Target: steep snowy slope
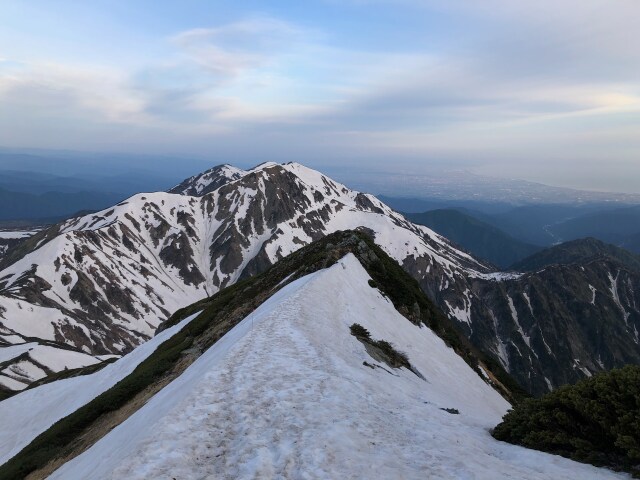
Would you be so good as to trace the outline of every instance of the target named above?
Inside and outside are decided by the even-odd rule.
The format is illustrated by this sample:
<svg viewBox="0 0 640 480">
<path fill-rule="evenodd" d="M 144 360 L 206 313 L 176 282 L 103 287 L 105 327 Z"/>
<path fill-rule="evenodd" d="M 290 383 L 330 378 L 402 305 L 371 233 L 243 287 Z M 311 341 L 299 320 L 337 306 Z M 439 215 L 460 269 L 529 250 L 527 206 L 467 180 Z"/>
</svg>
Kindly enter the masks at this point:
<svg viewBox="0 0 640 480">
<path fill-rule="evenodd" d="M 600 479 L 628 477 L 493 440 L 487 431 L 505 412 L 509 405 L 428 328 L 414 325 L 396 311 L 390 301 L 369 284 L 370 277 L 351 253 L 331 267 L 303 277 L 287 285 L 236 326 L 177 378 L 137 411 L 88 450 L 60 468 L 50 478 L 58 479 L 235 478 L 349 478 Z M 405 352 L 424 379 L 406 369 L 393 369 L 372 358 L 348 328 L 355 322 L 369 329 L 373 338 L 388 340 Z M 458 408 L 459 414 L 448 413 L 442 408 Z"/>
<path fill-rule="evenodd" d="M 172 327 L 165 330 L 124 357 L 93 374 L 65 379 L 37 387 L 18 394 L 0 403 L 0 466 L 20 451 L 36 437 L 60 419 L 70 414 L 127 376 L 164 341 L 169 338 L 192 320 L 198 314 L 194 314 Z"/>
<path fill-rule="evenodd" d="M 105 357 L 96 357 L 79 351 L 63 349 L 56 345 L 49 345 L 36 342 L 19 343 L 0 349 L 0 386 L 7 390 L 16 391 L 22 390 L 33 382 L 44 378 L 51 374 L 60 372 L 66 369 L 73 369 L 88 366 L 101 362 Z"/>
</svg>

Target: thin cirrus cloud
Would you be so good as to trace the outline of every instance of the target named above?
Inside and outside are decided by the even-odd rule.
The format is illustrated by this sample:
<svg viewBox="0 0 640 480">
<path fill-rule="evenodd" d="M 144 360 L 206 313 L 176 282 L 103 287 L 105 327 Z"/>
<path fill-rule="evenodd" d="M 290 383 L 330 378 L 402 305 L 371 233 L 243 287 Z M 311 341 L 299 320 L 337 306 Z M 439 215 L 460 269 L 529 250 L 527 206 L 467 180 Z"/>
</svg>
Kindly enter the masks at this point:
<svg viewBox="0 0 640 480">
<path fill-rule="evenodd" d="M 179 33 L 171 38 L 171 42 L 181 48 L 184 54 L 205 70 L 222 79 L 236 77 L 249 70 L 266 66 L 280 52 L 286 48 L 289 43 L 299 41 L 303 36 L 303 32 L 286 22 L 270 18 L 255 18 L 212 28 L 197 28 Z"/>
<path fill-rule="evenodd" d="M 380 0 L 324 4 L 316 18 L 284 13 L 230 12 L 228 21 L 210 21 L 203 26 L 197 16 L 190 20 L 191 27 L 150 33 L 156 56 L 139 52 L 140 61 L 125 64 L 99 58 L 13 58 L 0 39 L 0 145 L 62 148 L 111 149 L 206 156 L 238 155 L 245 159 L 292 159 L 341 164 L 347 159 L 392 168 L 390 158 L 403 160 L 405 166 L 419 170 L 436 160 L 478 169 L 484 173 L 503 173 L 570 185 L 571 170 L 588 164 L 593 177 L 602 176 L 598 164 L 613 163 L 622 177 L 638 172 L 640 79 L 640 30 L 634 27 L 640 15 L 640 5 L 634 0 L 584 0 L 513 2 L 508 0 L 466 1 L 409 0 L 391 3 Z M 325 20 L 339 13 L 338 22 Z"/>
</svg>

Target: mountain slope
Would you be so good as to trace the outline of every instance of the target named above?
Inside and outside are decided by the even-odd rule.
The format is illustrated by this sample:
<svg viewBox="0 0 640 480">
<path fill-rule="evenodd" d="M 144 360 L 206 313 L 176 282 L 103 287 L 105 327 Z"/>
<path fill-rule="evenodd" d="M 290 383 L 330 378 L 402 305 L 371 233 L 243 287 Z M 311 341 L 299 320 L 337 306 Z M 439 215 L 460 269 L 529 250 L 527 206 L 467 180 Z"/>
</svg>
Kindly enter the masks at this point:
<svg viewBox="0 0 640 480">
<path fill-rule="evenodd" d="M 39 435 L 61 419 L 72 413 L 126 377 L 164 341 L 169 338 L 193 319 L 195 315 L 191 315 L 176 325 L 162 332 L 124 357 L 93 374 L 73 377 L 33 388 L 0 403 L 0 417 L 3 421 L 3 427 L 0 431 L 0 465 L 5 463 L 19 452 Z"/>
<path fill-rule="evenodd" d="M 9 453 L 6 449 L 22 448 L 25 442 L 38 435 L 31 444 L 0 469 L 0 478 L 20 478 L 35 469 L 47 469 L 60 464 L 60 460 L 50 463 L 51 459 L 72 458 L 130 415 L 170 381 L 178 376 L 220 338 L 283 287 L 296 279 L 334 264 L 341 258 L 352 252 L 366 267 L 378 287 L 401 313 L 415 325 L 427 325 L 461 356 L 476 373 L 509 398 L 519 398 L 518 389 L 500 367 L 470 345 L 466 340 L 426 297 L 417 284 L 365 234 L 357 232 L 337 232 L 299 250 L 277 263 L 264 273 L 234 284 L 213 296 L 179 311 L 162 325 L 158 336 L 102 371 L 85 378 L 68 378 L 28 390 L 0 403 L 0 417 L 27 410 L 32 421 L 24 431 L 18 428 L 6 430 L 0 440 L 0 452 L 4 455 Z M 60 415 L 92 398 L 89 402 L 63 420 Z M 158 342 L 168 329 L 174 329 L 173 335 Z M 42 396 L 59 400 L 62 404 L 39 400 Z M 131 369 L 137 365 L 124 379 L 120 374 Z M 82 386 L 89 387 L 87 392 L 77 392 Z M 57 421 L 54 426 L 43 432 L 43 428 Z M 176 332 L 174 328 L 178 324 L 185 327 Z M 21 422 L 19 416 L 11 422 Z"/>
<path fill-rule="evenodd" d="M 629 364 L 640 364 L 640 350 L 639 346 L 640 314 L 637 293 L 640 289 L 640 276 L 619 263 L 609 259 L 600 259 L 590 262 L 568 265 L 556 265 L 493 285 L 477 282 L 474 286 L 473 294 L 484 301 L 474 304 L 470 337 L 473 343 L 483 348 L 495 347 L 502 365 L 515 376 L 525 389 L 537 395 L 563 384 L 572 383 L 601 371 Z"/>
<path fill-rule="evenodd" d="M 0 261 L 6 255 L 9 250 L 17 246 L 35 233 L 35 231 L 5 230 L 0 230 Z"/>
<path fill-rule="evenodd" d="M 408 286 L 415 283 L 363 235 L 348 232 L 329 236 L 278 263 L 265 274 L 240 283 L 186 309 L 167 322 L 168 329 L 195 310 L 206 309 L 192 320 L 184 320 L 168 341 L 176 351 L 174 368 L 190 358 L 189 366 L 158 380 L 165 387 L 139 404 L 136 412 L 121 419 L 114 428 L 108 421 L 96 443 L 53 465 L 52 478 L 211 478 L 299 477 L 349 478 L 353 477 L 521 479 L 624 478 L 614 473 L 492 440 L 488 431 L 510 406 L 488 383 L 489 370 L 475 371 L 417 318 L 436 326 L 439 314 L 427 312 L 428 301 L 421 292 L 404 300 L 421 299 L 420 314 L 399 314 L 407 305 L 398 300 L 413 288 L 394 289 L 395 279 Z M 387 340 L 406 353 L 414 369 L 392 368 L 376 357 L 349 331 L 354 322 L 365 326 L 374 338 Z M 219 324 L 226 323 L 232 328 L 218 340 L 211 337 Z M 98 421 L 82 438 L 91 437 L 103 422 Z M 162 344 L 150 358 L 152 366 L 163 362 L 151 358 L 164 348 Z M 225 315 L 238 315 L 238 321 L 225 322 Z M 241 307 L 243 301 L 257 306 L 256 310 Z M 0 468 L 0 475 L 9 475 L 8 464 Z M 45 475 L 52 471 L 44 469 L 35 475 Z M 50 438 L 59 445 L 59 434 Z"/>
<path fill-rule="evenodd" d="M 405 217 L 415 223 L 427 226 L 465 249 L 477 257 L 485 260 L 501 268 L 506 268 L 514 263 L 527 257 L 538 251 L 541 247 L 522 242 L 512 237 L 495 227 L 456 210 L 450 209 L 440 209 L 419 213 L 405 214 Z"/>
</svg>

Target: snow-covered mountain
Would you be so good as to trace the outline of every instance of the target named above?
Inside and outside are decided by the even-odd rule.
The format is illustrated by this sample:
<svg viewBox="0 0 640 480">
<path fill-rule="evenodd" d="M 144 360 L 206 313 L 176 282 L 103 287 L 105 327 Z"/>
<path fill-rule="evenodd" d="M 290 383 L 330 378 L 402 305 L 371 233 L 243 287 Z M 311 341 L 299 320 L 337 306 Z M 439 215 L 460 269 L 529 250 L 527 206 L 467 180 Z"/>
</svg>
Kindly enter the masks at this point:
<svg viewBox="0 0 640 480">
<path fill-rule="evenodd" d="M 615 263 L 600 261 L 523 273 L 498 273 L 426 227 L 413 224 L 372 196 L 355 191 L 317 172 L 296 163 L 283 164 L 265 163 L 247 171 L 224 165 L 190 178 L 168 192 L 141 193 L 107 210 L 67 221 L 31 238 L 0 261 L 0 343 L 8 346 L 32 342 L 65 345 L 65 350 L 86 356 L 86 365 L 105 355 L 122 355 L 151 337 L 160 323 L 180 308 L 261 271 L 297 249 L 337 230 L 362 228 L 421 284 L 424 291 L 481 349 L 492 354 L 527 390 L 536 393 L 624 363 L 640 363 L 640 348 L 636 332 L 640 329 L 640 305 L 633 293 L 640 281 L 640 274 Z M 38 370 L 14 357 L 0 364 L 0 389 L 17 391 L 53 369 L 45 357 L 34 363 Z M 606 328 L 596 322 L 606 313 Z"/>
<path fill-rule="evenodd" d="M 118 397 L 129 396 L 114 415 L 109 411 L 75 431 L 78 437 L 67 438 L 67 425 L 80 425 L 86 413 L 73 414 L 49 436 L 54 442 L 63 437 L 70 447 L 57 446 L 63 456 L 46 461 L 36 447 L 11 464 L 0 467 L 0 475 L 37 470 L 37 475 L 54 479 L 237 478 L 328 478 L 555 479 L 621 479 L 627 476 L 493 440 L 489 432 L 510 406 L 492 386 L 492 374 L 481 366 L 475 371 L 426 324 L 396 310 L 404 293 L 393 291 L 394 281 L 410 281 L 380 268 L 386 264 L 377 253 L 356 237 L 348 236 L 327 242 L 261 279 L 260 289 L 253 283 L 190 308 L 205 311 L 187 316 L 126 357 L 92 375 L 64 380 L 21 393 L 0 404 L 0 417 L 20 411 L 31 412 L 28 432 L 6 428 L 0 438 L 0 458 L 5 461 L 75 407 L 59 406 L 66 399 L 85 403 L 109 388 L 116 389 Z M 173 366 L 154 381 L 163 388 L 147 398 L 133 391 L 135 372 L 122 376 L 145 359 L 164 358 L 175 345 L 184 345 Z M 388 341 L 405 353 L 412 368 L 393 368 L 375 346 L 350 333 L 355 323 L 369 330 L 371 339 Z M 224 319 L 255 298 L 258 303 L 214 343 L 210 338 Z M 188 330 L 191 343 L 176 337 Z M 99 396 L 87 408 L 90 413 L 101 400 Z M 313 263 L 330 264 L 317 270 Z M 141 391 L 154 391 L 152 383 Z"/>
<path fill-rule="evenodd" d="M 67 221 L 55 227 L 32 250 L 0 272 L 0 340 L 12 345 L 34 338 L 67 344 L 91 355 L 122 354 L 151 337 L 159 323 L 179 308 L 211 294 L 243 277 L 257 273 L 296 249 L 333 231 L 361 227 L 371 230 L 384 248 L 400 263 L 410 257 L 420 259 L 422 267 L 444 277 L 484 275 L 487 268 L 427 228 L 413 225 L 372 196 L 353 191 L 317 172 L 296 164 L 263 164 L 247 172 L 221 166 L 180 185 L 180 192 L 208 192 L 212 181 L 218 188 L 199 197 L 160 192 L 137 195 L 107 210 Z M 18 378 L 12 370 L 0 370 L 0 384 L 15 390 L 15 381 L 28 383 L 28 371 Z"/>
</svg>

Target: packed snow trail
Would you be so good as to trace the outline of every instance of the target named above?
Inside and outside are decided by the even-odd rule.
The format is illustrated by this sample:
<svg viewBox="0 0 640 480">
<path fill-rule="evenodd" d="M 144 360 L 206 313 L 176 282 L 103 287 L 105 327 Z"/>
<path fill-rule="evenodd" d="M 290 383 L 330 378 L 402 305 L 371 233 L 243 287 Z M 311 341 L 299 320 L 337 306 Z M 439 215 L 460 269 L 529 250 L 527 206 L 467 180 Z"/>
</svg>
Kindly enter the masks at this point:
<svg viewBox="0 0 640 480">
<path fill-rule="evenodd" d="M 195 361 L 182 375 L 157 394 L 141 409 L 82 454 L 53 473 L 51 479 L 244 478 L 294 478 L 521 479 L 618 479 L 629 477 L 494 440 L 487 431 L 496 424 L 510 406 L 428 328 L 415 326 L 395 310 L 390 302 L 367 283 L 369 276 L 351 253 L 333 267 L 308 275 L 284 287 Z M 425 381 L 405 369 L 390 372 L 366 367 L 362 362 L 377 363 L 348 329 L 355 322 L 370 330 L 372 338 L 388 340 L 407 353 L 412 364 L 426 377 Z M 451 415 L 440 408 L 457 408 L 461 414 Z"/>
</svg>

